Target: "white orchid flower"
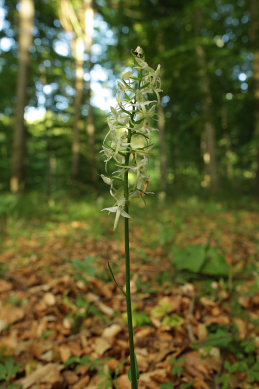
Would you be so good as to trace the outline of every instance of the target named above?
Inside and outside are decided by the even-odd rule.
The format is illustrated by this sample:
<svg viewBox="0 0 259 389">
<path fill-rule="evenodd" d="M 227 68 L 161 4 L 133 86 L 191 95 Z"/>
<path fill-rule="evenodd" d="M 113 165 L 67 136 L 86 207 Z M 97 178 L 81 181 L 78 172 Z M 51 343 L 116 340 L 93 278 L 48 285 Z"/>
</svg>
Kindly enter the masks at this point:
<svg viewBox="0 0 259 389">
<path fill-rule="evenodd" d="M 129 214 L 123 209 L 125 204 L 125 199 L 121 199 L 123 200 L 119 200 L 117 206 L 106 208 L 105 208 L 101 211 L 107 211 L 112 213 L 116 213 L 114 223 L 113 230 L 115 230 L 118 224 L 118 223 L 120 216 L 122 216 L 126 218 L 131 218 Z"/>
<path fill-rule="evenodd" d="M 153 127 L 153 122 L 156 115 L 156 107 L 160 100 L 161 86 L 159 75 L 160 69 L 160 65 L 155 69 L 149 66 L 145 59 L 142 48 L 138 46 L 133 53 L 134 57 L 134 65 L 132 70 L 127 71 L 122 74 L 122 79 L 118 83 L 118 90 L 116 95 L 117 107 L 111 107 L 111 113 L 108 119 L 109 130 L 104 139 L 102 151 L 105 156 L 105 160 L 106 172 L 113 161 L 113 163 L 116 167 L 113 172 L 109 172 L 110 178 L 102 174 L 101 176 L 104 182 L 110 186 L 110 194 L 115 200 L 115 206 L 103 209 L 115 214 L 114 229 L 117 227 L 120 216 L 130 219 L 130 214 L 125 210 L 126 198 L 141 197 L 145 194 L 152 193 L 146 191 L 149 180 L 147 172 L 149 156 L 152 147 L 151 134 L 158 129 Z M 125 173 L 132 173 L 131 178 L 128 182 L 128 194 L 125 196 L 124 185 Z"/>
</svg>

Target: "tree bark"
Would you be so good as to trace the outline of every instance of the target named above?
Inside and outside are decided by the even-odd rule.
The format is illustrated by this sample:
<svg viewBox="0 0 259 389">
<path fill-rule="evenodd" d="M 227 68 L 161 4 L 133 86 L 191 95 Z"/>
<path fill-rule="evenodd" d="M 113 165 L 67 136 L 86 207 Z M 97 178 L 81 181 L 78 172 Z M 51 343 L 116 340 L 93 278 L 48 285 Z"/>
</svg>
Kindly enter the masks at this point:
<svg viewBox="0 0 259 389">
<path fill-rule="evenodd" d="M 160 141 L 160 185 L 161 191 L 165 192 L 166 193 L 168 186 L 168 164 L 167 153 L 166 132 L 166 126 L 165 128 L 166 121 L 164 109 L 162 105 L 160 105 L 158 111 L 159 116 L 158 120 L 158 124 Z"/>
<path fill-rule="evenodd" d="M 86 101 L 88 108 L 88 113 L 86 121 L 86 131 L 88 139 L 89 156 L 90 166 L 90 180 L 94 187 L 96 187 L 98 182 L 97 177 L 97 160 L 95 140 L 95 129 L 93 113 L 93 108 L 91 102 L 91 70 L 92 66 L 91 59 L 91 53 L 93 38 L 93 27 L 94 19 L 93 0 L 85 0 L 85 23 L 84 27 L 85 31 L 85 40 L 88 57 L 89 82 L 87 85 L 87 96 Z"/>
<path fill-rule="evenodd" d="M 256 158 L 257 167 L 256 170 L 256 191 L 259 196 L 259 25 L 258 14 L 259 4 L 258 0 L 250 0 L 250 11 L 251 21 L 250 36 L 253 54 L 253 83 L 254 105 L 254 135 L 257 149 Z"/>
<path fill-rule="evenodd" d="M 14 130 L 11 175 L 10 187 L 12 192 L 15 193 L 24 189 L 25 185 L 25 168 L 26 146 L 26 131 L 24 119 L 24 111 L 26 104 L 26 90 L 28 79 L 28 74 L 30 62 L 30 49 L 32 42 L 33 32 L 34 5 L 33 0 L 20 0 L 19 25 L 19 36 L 18 67 L 17 87 L 16 96 L 17 101 L 16 104 L 16 112 Z"/>
<path fill-rule="evenodd" d="M 81 110 L 83 93 L 84 83 L 84 51 L 85 51 L 83 38 L 77 37 L 74 41 L 74 46 L 75 68 L 75 90 L 74 111 L 73 130 L 72 153 L 72 176 L 73 180 L 77 180 L 79 177 L 79 168 L 80 146 L 80 131 L 82 126 L 81 115 Z"/>
<path fill-rule="evenodd" d="M 90 180 L 95 186 L 97 183 L 97 162 L 95 146 L 95 130 L 93 116 L 93 110 L 91 104 L 91 83 L 90 79 L 91 61 L 91 51 L 93 36 L 94 13 L 92 0 L 82 0 L 78 3 L 76 9 L 69 0 L 61 0 L 60 15 L 62 24 L 67 31 L 73 32 L 75 39 L 75 56 L 76 78 L 76 95 L 74 105 L 73 139 L 72 150 L 72 175 L 74 179 L 78 176 L 79 170 L 80 143 L 81 115 L 82 102 L 84 89 L 86 88 L 86 101 L 88 108 L 88 114 L 86 120 L 86 130 L 89 150 L 90 172 Z M 89 81 L 85 88 L 84 79 L 84 54 L 87 53 L 88 55 L 87 65 L 89 74 Z"/>
<path fill-rule="evenodd" d="M 204 186 L 210 186 L 213 192 L 218 192 L 218 169 L 216 157 L 216 130 L 215 125 L 213 120 L 212 105 L 213 105 L 210 87 L 209 78 L 207 71 L 206 55 L 203 46 L 197 43 L 196 51 L 199 68 L 200 81 L 200 85 L 203 97 L 204 121 L 204 133 L 202 138 L 203 152 L 203 156 L 205 167 Z"/>
</svg>

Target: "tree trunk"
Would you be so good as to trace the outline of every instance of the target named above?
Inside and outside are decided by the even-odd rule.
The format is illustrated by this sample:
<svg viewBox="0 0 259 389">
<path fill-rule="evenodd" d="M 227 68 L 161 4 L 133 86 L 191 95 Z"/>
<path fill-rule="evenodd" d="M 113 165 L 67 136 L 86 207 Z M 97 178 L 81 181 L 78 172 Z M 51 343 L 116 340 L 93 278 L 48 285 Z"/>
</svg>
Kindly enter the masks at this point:
<svg viewBox="0 0 259 389">
<path fill-rule="evenodd" d="M 168 167 L 167 152 L 166 135 L 165 126 L 166 122 L 164 108 L 160 104 L 158 111 L 159 116 L 158 120 L 158 124 L 160 140 L 160 185 L 161 191 L 165 192 L 166 193 L 168 186 Z"/>
<path fill-rule="evenodd" d="M 212 99 L 210 87 L 208 74 L 206 68 L 206 57 L 204 49 L 199 43 L 196 47 L 196 52 L 199 66 L 200 84 L 203 97 L 204 121 L 204 131 L 202 145 L 203 143 L 203 157 L 205 165 L 205 169 L 204 186 L 210 186 L 214 193 L 218 191 L 218 170 L 216 158 L 216 130 L 213 119 L 212 108 Z"/>
<path fill-rule="evenodd" d="M 250 0 L 250 10 L 251 20 L 250 37 L 252 46 L 253 56 L 253 79 L 254 101 L 254 131 L 257 150 L 256 160 L 257 164 L 256 175 L 256 188 L 258 196 L 259 194 L 259 25 L 258 14 L 259 4 L 258 0 Z"/>
<path fill-rule="evenodd" d="M 26 90 L 28 79 L 28 73 L 30 61 L 30 48 L 32 43 L 33 33 L 33 29 L 34 7 L 33 0 L 20 0 L 19 25 L 19 41 L 18 64 L 17 89 L 16 94 L 16 115 L 15 119 L 12 158 L 12 166 L 10 187 L 12 192 L 15 193 L 24 189 L 25 183 L 25 167 L 26 145 L 26 132 L 24 118 L 24 111 L 26 104 Z"/>
<path fill-rule="evenodd" d="M 93 4 L 92 0 L 85 0 L 85 40 L 88 57 L 89 82 L 87 85 L 87 97 L 86 101 L 88 108 L 88 112 L 86 124 L 86 131 L 88 139 L 89 154 L 90 168 L 90 179 L 92 184 L 96 187 L 98 182 L 97 177 L 97 160 L 95 140 L 95 129 L 93 113 L 93 108 L 91 102 L 91 73 L 90 75 L 92 65 L 91 60 L 91 52 L 93 37 L 93 31 L 94 15 Z"/>
<path fill-rule="evenodd" d="M 84 41 L 81 37 L 77 37 L 74 41 L 75 71 L 75 89 L 74 112 L 73 130 L 72 153 L 72 178 L 75 180 L 79 178 L 79 168 L 80 146 L 80 130 L 82 126 L 81 115 L 82 98 L 83 94 L 84 82 L 84 52 L 85 50 L 84 45 Z"/>
</svg>

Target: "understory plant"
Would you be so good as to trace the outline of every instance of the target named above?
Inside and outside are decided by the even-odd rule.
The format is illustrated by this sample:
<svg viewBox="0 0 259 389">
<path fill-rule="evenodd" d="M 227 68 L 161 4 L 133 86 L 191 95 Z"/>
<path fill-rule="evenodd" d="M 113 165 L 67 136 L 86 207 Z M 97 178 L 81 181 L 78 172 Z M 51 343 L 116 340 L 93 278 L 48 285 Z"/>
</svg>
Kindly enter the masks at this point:
<svg viewBox="0 0 259 389">
<path fill-rule="evenodd" d="M 118 91 L 116 95 L 117 104 L 115 108 L 111 107 L 111 113 L 108 119 L 109 130 L 103 142 L 102 152 L 105 157 L 105 166 L 106 174 L 101 176 L 103 180 L 110 188 L 110 193 L 114 200 L 113 206 L 103 209 L 109 212 L 115 213 L 114 230 L 116 229 L 120 217 L 124 217 L 125 245 L 125 272 L 126 286 L 125 291 L 117 282 L 109 263 L 108 264 L 112 277 L 126 298 L 127 306 L 127 317 L 130 351 L 130 366 L 129 377 L 132 389 L 138 389 L 138 366 L 134 349 L 134 337 L 132 317 L 132 309 L 130 283 L 131 276 L 130 271 L 130 250 L 129 221 L 131 217 L 129 211 L 130 201 L 135 198 L 142 198 L 148 194 L 147 190 L 149 182 L 149 177 L 147 171 L 150 153 L 153 146 L 151 136 L 156 129 L 154 125 L 157 114 L 157 107 L 160 101 L 161 85 L 159 74 L 160 70 L 160 64 L 155 71 L 145 60 L 143 49 L 138 46 L 133 53 L 133 67 L 122 74 L 122 79 L 118 83 Z"/>
</svg>

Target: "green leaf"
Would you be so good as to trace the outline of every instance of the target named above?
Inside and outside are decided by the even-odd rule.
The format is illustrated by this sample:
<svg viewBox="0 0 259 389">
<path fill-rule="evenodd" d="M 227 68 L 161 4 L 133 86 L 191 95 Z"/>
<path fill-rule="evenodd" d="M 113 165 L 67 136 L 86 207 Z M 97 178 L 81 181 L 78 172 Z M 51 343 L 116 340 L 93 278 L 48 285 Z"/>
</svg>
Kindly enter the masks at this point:
<svg viewBox="0 0 259 389">
<path fill-rule="evenodd" d="M 223 276 L 227 277 L 229 274 L 229 267 L 224 257 L 215 249 L 211 247 L 207 250 L 206 256 L 206 260 L 204 264 L 201 269 L 202 273 L 214 276 Z"/>
<path fill-rule="evenodd" d="M 193 385 L 196 383 L 193 382 L 189 382 L 191 383 L 188 383 L 181 385 L 179 389 L 185 389 L 193 387 Z"/>
<path fill-rule="evenodd" d="M 199 272 L 204 263 L 206 257 L 205 248 L 204 246 L 200 245 L 191 245 L 183 249 L 181 248 L 174 248 L 172 253 L 173 257 L 173 262 L 178 270 L 187 270 L 193 272 Z"/>
<path fill-rule="evenodd" d="M 175 387 L 173 383 L 164 383 L 160 385 L 160 388 L 163 389 L 174 389 Z"/>
<path fill-rule="evenodd" d="M 70 357 L 65 363 L 66 367 L 67 366 L 71 365 L 75 363 L 80 363 L 81 361 L 81 359 L 79 357 L 73 356 L 74 357 Z"/>
<path fill-rule="evenodd" d="M 205 348 L 206 346 L 227 348 L 230 344 L 232 341 L 232 335 L 228 332 L 224 330 L 220 329 L 218 329 L 217 332 L 208 335 L 208 338 L 204 341 Z"/>
<path fill-rule="evenodd" d="M 173 262 L 178 270 L 186 270 L 195 273 L 199 273 L 208 275 L 213 276 L 220 276 L 227 277 L 229 274 L 229 267 L 224 258 L 217 250 L 211 247 L 207 249 L 206 246 L 200 245 L 191 245 L 185 248 L 174 248 L 172 254 Z"/>
<path fill-rule="evenodd" d="M 136 377 L 138 381 L 140 375 L 139 372 L 139 368 L 137 358 L 135 352 L 134 355 L 135 363 Z M 131 366 L 128 372 L 128 377 L 131 383 L 132 381 Z"/>
<path fill-rule="evenodd" d="M 6 371 L 5 367 L 1 362 L 0 367 L 0 380 L 5 380 L 6 376 Z"/>
<path fill-rule="evenodd" d="M 135 327 L 139 326 L 148 325 L 152 322 L 150 318 L 146 312 L 137 311 L 133 311 L 132 315 L 133 317 L 133 326 Z"/>
<path fill-rule="evenodd" d="M 78 259 L 73 260 L 73 264 L 74 268 L 81 272 L 86 273 L 84 274 L 94 276 L 98 272 L 97 268 L 92 264 L 94 263 L 96 259 L 95 258 L 91 256 L 87 256 L 83 261 Z M 81 274 L 80 275 L 81 277 Z"/>
</svg>

